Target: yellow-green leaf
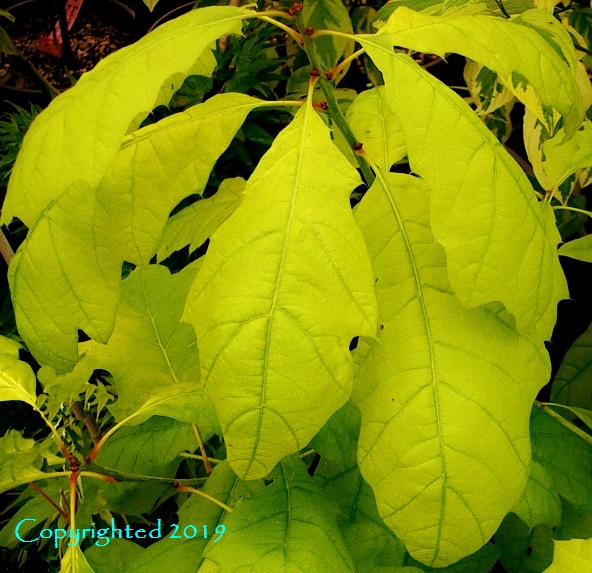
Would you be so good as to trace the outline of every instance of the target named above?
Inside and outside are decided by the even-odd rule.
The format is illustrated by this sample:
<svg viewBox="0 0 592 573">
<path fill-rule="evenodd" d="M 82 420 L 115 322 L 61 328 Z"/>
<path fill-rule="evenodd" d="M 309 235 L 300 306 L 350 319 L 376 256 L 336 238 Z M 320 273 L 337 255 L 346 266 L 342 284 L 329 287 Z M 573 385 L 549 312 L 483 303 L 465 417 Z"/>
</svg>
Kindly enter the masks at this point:
<svg viewBox="0 0 592 573">
<path fill-rule="evenodd" d="M 201 246 L 226 219 L 234 212 L 242 200 L 242 196 L 246 183 L 244 179 L 239 177 L 224 180 L 215 194 L 211 197 L 199 201 L 182 210 L 169 219 L 163 232 L 157 252 L 158 259 L 163 260 L 172 253 L 188 245 L 190 253 Z"/>
<path fill-rule="evenodd" d="M 542 341 L 532 342 L 516 332 L 501 307 L 465 309 L 449 288 L 445 253 L 430 231 L 428 191 L 424 182 L 412 176 L 378 172 L 376 181 L 355 210 L 356 219 L 365 236 L 376 276 L 380 328 L 377 342 L 361 341 L 356 352 L 357 369 L 353 399 L 362 415 L 358 460 L 362 474 L 375 492 L 379 514 L 417 560 L 431 567 L 444 567 L 478 550 L 488 542 L 500 523 L 520 497 L 527 479 L 530 460 L 529 415 L 537 391 L 548 381 L 551 366 Z"/>
<path fill-rule="evenodd" d="M 196 330 L 207 394 L 217 410 L 226 444 L 229 462 L 240 478 L 252 479 L 266 475 L 282 457 L 305 446 L 332 414 L 348 400 L 352 384 L 352 363 L 348 347 L 352 338 L 360 334 L 375 335 L 376 308 L 371 267 L 364 242 L 351 213 L 348 197 L 360 180 L 356 172 L 331 142 L 329 130 L 309 103 L 297 113 L 292 123 L 279 134 L 269 151 L 264 155 L 248 182 L 241 205 L 214 233 L 202 266 L 190 293 L 184 316 Z"/>
<path fill-rule="evenodd" d="M 74 87 L 61 94 L 36 118 L 26 136 L 14 167 L 2 213 L 2 222 L 7 223 L 16 215 L 30 228 L 50 201 L 57 199 L 77 181 L 92 189 L 96 188 L 117 153 L 130 124 L 141 113 L 148 114 L 153 108 L 164 82 L 174 74 L 179 82 L 187 75 L 201 54 L 216 38 L 229 33 L 240 33 L 242 20 L 251 10 L 228 6 L 216 6 L 192 11 L 159 27 L 133 45 L 117 51 L 99 63 L 91 72 L 84 74 Z"/>
<path fill-rule="evenodd" d="M 411 169 L 427 181 L 432 190 L 431 223 L 436 240 L 446 249 L 449 280 L 455 293 L 463 304 L 469 307 L 500 301 L 515 318 L 519 331 L 526 332 L 534 328 L 541 340 L 549 340 L 555 323 L 557 302 L 568 297 L 567 284 L 558 259 L 557 246 L 561 239 L 556 227 L 553 213 L 547 202 L 538 203 L 526 175 L 466 103 L 446 86 L 431 76 L 407 56 L 394 53 L 387 38 L 382 31 L 373 36 L 357 36 L 384 75 L 387 100 L 399 116 L 404 133 Z"/>
<path fill-rule="evenodd" d="M 584 573 L 592 570 L 592 539 L 574 539 L 565 541 L 554 541 L 554 549 L 553 562 L 549 568 L 545 569 L 544 573 Z"/>
<path fill-rule="evenodd" d="M 584 118 L 584 106 L 581 93 L 576 79 L 577 57 L 569 34 L 551 14 L 540 10 L 529 10 L 509 20 L 488 15 L 453 15 L 432 16 L 402 7 L 394 12 L 380 32 L 389 34 L 391 44 L 426 53 L 435 53 L 442 57 L 451 52 L 462 54 L 496 72 L 507 87 L 520 100 L 546 125 L 549 132 L 553 132 L 560 115 L 564 117 L 564 126 L 568 135 L 572 135 Z"/>
<path fill-rule="evenodd" d="M 0 335 L 0 401 L 16 400 L 23 401 L 33 406 L 36 404 L 36 381 L 35 376 L 29 365 L 19 359 L 19 352 L 20 345 L 15 341 Z"/>
</svg>

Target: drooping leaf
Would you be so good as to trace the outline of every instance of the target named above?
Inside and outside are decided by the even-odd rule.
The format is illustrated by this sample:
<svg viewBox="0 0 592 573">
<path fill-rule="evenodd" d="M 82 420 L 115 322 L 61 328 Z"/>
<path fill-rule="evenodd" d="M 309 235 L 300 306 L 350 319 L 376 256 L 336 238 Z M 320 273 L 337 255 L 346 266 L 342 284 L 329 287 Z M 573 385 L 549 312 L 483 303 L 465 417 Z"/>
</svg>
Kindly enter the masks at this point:
<svg viewBox="0 0 592 573">
<path fill-rule="evenodd" d="M 144 4 L 147 6 L 150 11 L 152 11 L 158 2 L 160 0 L 143 0 Z"/>
<path fill-rule="evenodd" d="M 23 438 L 21 434 L 14 430 L 9 430 L 0 440 L 0 493 L 29 482 L 44 479 L 44 472 L 39 469 L 48 449 L 54 446 L 53 441 L 42 443 L 29 439 Z"/>
<path fill-rule="evenodd" d="M 584 118 L 584 107 L 581 93 L 576 80 L 577 57 L 569 34 L 552 15 L 540 10 L 530 10 L 510 20 L 486 15 L 458 15 L 432 16 L 402 7 L 393 13 L 380 32 L 389 34 L 391 44 L 442 56 L 451 52 L 462 54 L 496 72 L 509 90 L 546 125 L 548 131 L 552 133 L 561 114 L 566 131 L 571 137 Z"/>
<path fill-rule="evenodd" d="M 79 359 L 78 348 L 78 330 L 83 330 L 90 338 L 106 344 L 112 332 L 119 295 L 122 260 L 113 255 L 113 238 L 93 225 L 97 206 L 90 189 L 85 185 L 75 183 L 44 211 L 17 252 L 9 268 L 9 280 L 18 330 L 33 355 L 40 364 L 53 367 L 58 373 L 71 371 Z"/>
<path fill-rule="evenodd" d="M 172 276 L 166 267 L 158 265 L 137 268 L 122 283 L 121 298 L 113 333 L 106 346 L 90 341 L 80 347 L 86 354 L 84 360 L 90 362 L 94 368 L 108 370 L 112 375 L 118 390 L 118 402 L 110 408 L 118 421 L 145 407 L 154 394 L 164 398 L 167 388 L 179 386 L 185 393 L 193 387 L 196 397 L 200 396 L 205 410 L 194 412 L 192 421 L 197 423 L 201 415 L 211 418 L 203 394 L 203 385 L 200 381 L 199 355 L 193 330 L 189 325 L 180 322 L 185 300 L 198 269 L 199 263 L 194 263 Z M 170 408 L 170 414 L 186 414 L 181 410 Z M 174 390 L 169 396 L 174 398 Z"/>
<path fill-rule="evenodd" d="M 132 120 L 140 113 L 146 114 L 151 111 L 164 81 L 176 74 L 184 79 L 198 58 L 214 40 L 224 34 L 240 32 L 242 19 L 249 14 L 249 10 L 228 6 L 217 6 L 192 11 L 160 26 L 137 42 L 112 54 L 80 79 L 74 87 L 61 94 L 38 117 L 27 134 L 13 171 L 2 213 L 2 222 L 7 223 L 16 215 L 30 228 L 50 202 L 57 199 L 76 182 L 89 189 L 96 188 L 116 154 Z"/>
<path fill-rule="evenodd" d="M 560 255 L 565 256 L 586 262 L 592 263 L 592 235 L 586 235 L 586 236 L 575 239 L 566 243 L 560 247 L 558 251 Z"/>
<path fill-rule="evenodd" d="M 348 196 L 359 180 L 357 173 L 331 143 L 329 130 L 308 103 L 278 136 L 249 179 L 242 203 L 231 217 L 214 233 L 202 266 L 189 296 L 184 316 L 196 329 L 206 393 L 216 408 L 227 447 L 229 463 L 241 478 L 252 479 L 266 475 L 282 457 L 305 446 L 332 414 L 348 400 L 352 382 L 352 362 L 348 348 L 350 340 L 358 334 L 374 335 L 376 320 L 372 272 L 363 239 L 352 217 Z"/>
<path fill-rule="evenodd" d="M 157 253 L 158 260 L 163 260 L 173 252 L 189 244 L 189 252 L 193 251 L 203 244 L 224 221 L 234 212 L 242 200 L 242 196 L 246 181 L 241 178 L 225 179 L 212 197 L 198 201 L 171 217 L 167 223 L 161 238 Z"/>
<path fill-rule="evenodd" d="M 356 350 L 357 373 L 353 400 L 363 414 L 358 457 L 361 473 L 374 490 L 380 515 L 418 561 L 433 567 L 444 567 L 478 550 L 488 542 L 503 518 L 519 498 L 526 483 L 530 461 L 529 418 L 532 403 L 539 389 L 547 382 L 550 373 L 549 360 L 542 342 L 533 342 L 516 332 L 500 308 L 465 310 L 449 288 L 444 250 L 435 240 L 429 227 L 429 205 L 426 184 L 416 177 L 378 172 L 376 181 L 354 211 L 366 240 L 376 275 L 380 327 L 377 343 L 361 341 Z"/>
<path fill-rule="evenodd" d="M 251 110 L 271 104 L 243 94 L 227 93 L 216 95 L 207 101 L 134 132 L 124 139 L 120 150 L 97 189 L 98 201 L 102 210 L 98 213 L 98 223 L 108 235 L 119 237 L 113 247 L 122 259 L 137 264 L 147 264 L 155 252 L 170 212 L 181 200 L 194 193 L 202 193 L 214 164 L 226 149 Z"/>
<path fill-rule="evenodd" d="M 0 335 L 0 401 L 17 400 L 23 401 L 33 406 L 36 404 L 36 381 L 35 376 L 29 365 L 19 359 L 19 351 L 20 345 L 15 341 Z"/>
<path fill-rule="evenodd" d="M 405 109 L 399 114 L 412 170 L 426 180 L 432 190 L 431 207 L 431 224 L 436 240 L 445 248 L 450 284 L 455 294 L 465 306 L 472 307 L 499 300 L 515 318 L 519 330 L 526 333 L 534 328 L 541 340 L 549 340 L 556 320 L 556 307 L 559 300 L 568 297 L 566 281 L 559 263 L 556 246 L 561 240 L 556 228 L 552 211 L 547 203 L 538 204 L 526 175 L 464 101 L 406 56 L 394 53 L 382 29 L 377 35 L 357 37 L 384 74 L 387 100 L 394 110 Z"/>
<path fill-rule="evenodd" d="M 566 541 L 554 541 L 554 545 L 553 562 L 543 573 L 581 573 L 585 571 L 592 570 L 592 539 L 575 539 Z"/>
<path fill-rule="evenodd" d="M 96 573 L 88 563 L 79 545 L 68 545 L 68 546 L 61 563 L 60 573 Z"/>
<path fill-rule="evenodd" d="M 533 460 L 537 462 L 545 468 L 552 477 L 555 488 L 560 495 L 571 504 L 577 511 L 582 512 L 592 509 L 592 474 L 589 469 L 592 465 L 592 446 L 539 408 L 534 408 L 531 417 L 531 436 Z"/>
<path fill-rule="evenodd" d="M 555 377 L 551 392 L 551 401 L 592 410 L 592 324 L 573 344 L 564 357 L 558 372 Z"/>
<path fill-rule="evenodd" d="M 322 491 L 307 473 L 306 467 L 298 457 L 294 456 L 281 461 L 271 474 L 274 483 L 239 500 L 232 512 L 225 519 L 226 532 L 219 542 L 209 544 L 203 555 L 217 564 L 221 571 L 289 571 L 300 572 L 321 570 L 325 573 L 345 573 L 354 571 L 349 552 L 339 532 L 336 521 L 337 508 L 324 496 Z"/>
<path fill-rule="evenodd" d="M 533 460 L 530 467 L 529 478 L 522 496 L 512 510 L 527 526 L 531 529 L 540 524 L 545 524 L 551 527 L 559 525 L 561 521 L 561 501 L 554 487 L 552 478 L 545 468 Z"/>
<path fill-rule="evenodd" d="M 346 119 L 358 141 L 362 143 L 364 151 L 368 153 L 374 162 L 383 170 L 388 171 L 394 163 L 404 158 L 406 154 L 405 141 L 401 126 L 397 116 L 386 102 L 385 97 L 384 87 L 379 87 L 361 92 L 347 110 Z"/>
</svg>

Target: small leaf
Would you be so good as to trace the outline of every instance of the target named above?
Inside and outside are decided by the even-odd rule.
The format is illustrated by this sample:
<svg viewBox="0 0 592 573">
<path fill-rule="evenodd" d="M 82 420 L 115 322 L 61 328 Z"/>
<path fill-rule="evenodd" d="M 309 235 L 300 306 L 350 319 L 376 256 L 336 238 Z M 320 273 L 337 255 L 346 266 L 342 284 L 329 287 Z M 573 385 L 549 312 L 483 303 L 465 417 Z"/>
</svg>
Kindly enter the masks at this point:
<svg viewBox="0 0 592 573">
<path fill-rule="evenodd" d="M 560 247 L 558 251 L 560 255 L 572 258 L 585 262 L 592 263 L 592 235 L 586 235 L 586 236 L 575 239 L 566 243 Z"/>
<path fill-rule="evenodd" d="M 38 443 L 31 439 L 25 439 L 16 430 L 9 430 L 0 440 L 0 493 L 32 481 L 44 479 L 45 473 L 37 468 L 42 465 L 45 450 L 54 446 L 52 437 L 46 444 Z"/>
<path fill-rule="evenodd" d="M 403 159 L 406 155 L 405 138 L 398 118 L 386 101 L 384 87 L 380 87 L 361 92 L 348 109 L 346 118 L 358 141 L 362 143 L 364 151 L 368 153 L 374 163 L 387 172 L 395 163 Z"/>
<path fill-rule="evenodd" d="M 86 558 L 82 552 L 79 545 L 68 545 L 66 552 L 61 562 L 61 567 L 59 573 L 95 573 L 91 566 L 87 562 Z"/>
<path fill-rule="evenodd" d="M 17 342 L 4 336 L 0 336 L 0 401 L 18 400 L 23 401 L 35 407 L 36 403 L 36 380 L 33 372 L 28 364 L 20 360 L 18 353 L 20 346 Z"/>
<path fill-rule="evenodd" d="M 572 406 L 576 406 L 592 410 L 592 324 L 573 344 L 565 355 L 552 385 L 551 396 L 552 401 Z"/>
<path fill-rule="evenodd" d="M 143 0 L 144 4 L 148 7 L 148 9 L 152 12 L 159 0 Z"/>
<path fill-rule="evenodd" d="M 550 528 L 545 525 L 540 525 L 530 530 L 515 514 L 511 513 L 505 519 L 495 535 L 495 541 L 502 554 L 500 559 L 505 571 L 520 573 L 539 573 L 552 562 L 553 542 L 550 536 Z"/>
<path fill-rule="evenodd" d="M 188 245 L 190 253 L 201 246 L 226 219 L 234 212 L 242 200 L 242 196 L 245 186 L 245 180 L 241 178 L 225 179 L 212 197 L 200 200 L 179 212 L 169 219 L 163 232 L 157 252 L 158 259 L 163 260 L 172 253 Z"/>
</svg>

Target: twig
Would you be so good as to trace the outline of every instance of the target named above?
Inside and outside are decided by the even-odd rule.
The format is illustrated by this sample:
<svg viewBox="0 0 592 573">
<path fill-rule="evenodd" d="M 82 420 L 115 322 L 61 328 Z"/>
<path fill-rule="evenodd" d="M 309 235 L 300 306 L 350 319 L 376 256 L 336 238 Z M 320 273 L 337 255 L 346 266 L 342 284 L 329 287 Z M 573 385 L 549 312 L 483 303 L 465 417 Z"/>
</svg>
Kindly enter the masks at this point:
<svg viewBox="0 0 592 573">
<path fill-rule="evenodd" d="M 2 255 L 8 266 L 9 266 L 11 262 L 14 257 L 14 252 L 4 232 L 0 228 L 0 251 Z"/>
<path fill-rule="evenodd" d="M 99 442 L 100 438 L 100 432 L 93 417 L 89 413 L 85 411 L 81 402 L 77 401 L 72 403 L 71 407 L 74 414 L 77 419 L 83 421 L 95 446 Z"/>
</svg>

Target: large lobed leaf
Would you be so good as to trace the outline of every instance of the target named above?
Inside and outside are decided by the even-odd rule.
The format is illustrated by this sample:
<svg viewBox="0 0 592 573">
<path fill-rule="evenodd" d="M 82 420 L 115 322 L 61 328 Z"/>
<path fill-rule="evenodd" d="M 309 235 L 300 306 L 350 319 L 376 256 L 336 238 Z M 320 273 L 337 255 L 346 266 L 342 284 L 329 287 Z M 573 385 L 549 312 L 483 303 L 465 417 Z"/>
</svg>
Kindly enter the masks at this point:
<svg viewBox="0 0 592 573">
<path fill-rule="evenodd" d="M 530 460 L 529 415 L 534 397 L 549 378 L 550 364 L 542 341 L 534 343 L 516 332 L 501 309 L 465 309 L 452 292 L 447 278 L 445 253 L 430 231 L 428 194 L 425 183 L 416 177 L 378 172 L 376 181 L 355 210 L 356 219 L 365 236 L 375 272 L 380 324 L 378 342 L 361 342 L 356 352 L 358 367 L 353 398 L 362 415 L 358 457 L 361 473 L 374 490 L 381 518 L 405 543 L 410 555 L 428 566 L 444 567 L 470 554 L 486 544 L 520 496 L 527 480 Z"/>
<path fill-rule="evenodd" d="M 123 137 L 137 115 L 145 115 L 152 110 L 164 82 L 168 79 L 179 86 L 203 52 L 216 38 L 229 33 L 240 33 L 241 22 L 250 12 L 240 8 L 225 6 L 195 10 L 161 26 L 134 44 L 120 50 L 101 61 L 92 71 L 84 75 L 75 86 L 56 98 L 36 120 L 27 134 L 14 167 L 2 213 L 2 222 L 7 223 L 16 215 L 30 228 L 49 202 L 58 198 L 75 182 L 80 181 L 92 189 L 96 188 L 119 149 Z"/>
<path fill-rule="evenodd" d="M 252 479 L 266 475 L 282 457 L 305 446 L 329 417 L 348 400 L 352 385 L 352 364 L 348 346 L 354 335 L 375 335 L 376 308 L 371 267 L 361 233 L 354 223 L 348 196 L 360 179 L 355 171 L 331 142 L 329 130 L 308 102 L 296 115 L 292 123 L 280 133 L 249 179 L 241 205 L 214 235 L 187 302 L 185 317 L 196 329 L 207 395 L 215 406 L 226 441 L 229 463 L 241 478 Z"/>
<path fill-rule="evenodd" d="M 79 328 L 95 341 L 106 343 L 112 333 L 119 294 L 121 267 L 124 259 L 139 264 L 148 262 L 154 253 L 170 212 L 177 203 L 192 193 L 201 192 L 217 159 L 225 150 L 249 112 L 265 102 L 240 94 L 223 94 L 150 126 L 140 129 L 124 139 L 122 146 L 95 192 L 88 184 L 78 181 L 46 208 L 37 220 L 10 267 L 11 288 L 19 332 L 38 361 L 59 371 L 71 371 L 79 358 L 77 345 Z"/>
<path fill-rule="evenodd" d="M 381 30 L 377 35 L 357 37 L 383 74 L 388 102 L 398 114 L 404 134 L 411 168 L 427 182 L 432 190 L 431 205 L 431 225 L 436 239 L 446 250 L 449 280 L 453 291 L 464 305 L 472 307 L 498 301 L 514 316 L 519 330 L 543 340 L 549 339 L 556 320 L 557 301 L 568 297 L 566 281 L 558 260 L 557 244 L 561 241 L 549 203 L 538 204 L 531 186 L 525 174 L 466 103 L 449 89 L 418 66 L 411 58 L 393 52 L 388 37 Z"/>
<path fill-rule="evenodd" d="M 576 77 L 577 60 L 572 40 L 567 32 L 552 15 L 540 10 L 530 10 L 510 20 L 486 15 L 458 15 L 432 16 L 402 7 L 394 12 L 380 32 L 389 34 L 391 44 L 427 53 L 433 53 L 443 56 L 451 52 L 462 54 L 496 72 L 504 83 L 546 126 L 549 132 L 553 131 L 559 116 L 563 117 L 565 129 L 569 135 L 573 134 L 584 118 L 584 105 Z"/>
</svg>

